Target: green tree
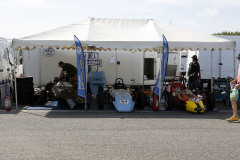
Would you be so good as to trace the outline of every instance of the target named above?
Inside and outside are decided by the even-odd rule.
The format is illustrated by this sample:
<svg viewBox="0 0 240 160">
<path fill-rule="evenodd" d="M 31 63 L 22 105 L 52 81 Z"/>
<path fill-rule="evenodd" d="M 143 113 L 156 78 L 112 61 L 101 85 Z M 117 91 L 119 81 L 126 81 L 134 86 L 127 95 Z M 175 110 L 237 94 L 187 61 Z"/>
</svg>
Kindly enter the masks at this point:
<svg viewBox="0 0 240 160">
<path fill-rule="evenodd" d="M 240 32 L 236 31 L 235 32 L 229 31 L 224 31 L 220 33 L 215 33 L 212 35 L 227 35 L 240 36 Z"/>
</svg>

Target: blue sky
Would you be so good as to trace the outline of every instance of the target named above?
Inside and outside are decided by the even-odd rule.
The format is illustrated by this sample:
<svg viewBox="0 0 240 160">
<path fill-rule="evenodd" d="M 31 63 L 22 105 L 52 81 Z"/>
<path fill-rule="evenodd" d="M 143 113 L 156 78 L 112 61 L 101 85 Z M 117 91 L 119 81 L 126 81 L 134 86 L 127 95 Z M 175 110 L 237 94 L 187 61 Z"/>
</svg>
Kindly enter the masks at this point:
<svg viewBox="0 0 240 160">
<path fill-rule="evenodd" d="M 234 31 L 240 31 L 240 0 L 1 0 L 0 5 L 0 37 L 11 38 L 19 38 L 38 33 L 73 23 L 83 20 L 89 17 L 104 18 L 113 18 L 156 19 L 163 22 L 199 32 L 210 34 L 227 30 Z"/>
</svg>

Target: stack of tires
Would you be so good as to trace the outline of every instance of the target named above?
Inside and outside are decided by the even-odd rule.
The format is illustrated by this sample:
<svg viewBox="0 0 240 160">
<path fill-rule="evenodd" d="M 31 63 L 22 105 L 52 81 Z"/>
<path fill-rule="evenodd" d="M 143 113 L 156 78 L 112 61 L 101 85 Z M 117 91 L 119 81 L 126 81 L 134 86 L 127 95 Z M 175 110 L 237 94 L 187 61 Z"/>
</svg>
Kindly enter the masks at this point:
<svg viewBox="0 0 240 160">
<path fill-rule="evenodd" d="M 16 78 L 17 84 L 18 103 L 24 105 L 28 105 L 33 103 L 34 93 L 33 77 L 18 77 Z"/>
</svg>

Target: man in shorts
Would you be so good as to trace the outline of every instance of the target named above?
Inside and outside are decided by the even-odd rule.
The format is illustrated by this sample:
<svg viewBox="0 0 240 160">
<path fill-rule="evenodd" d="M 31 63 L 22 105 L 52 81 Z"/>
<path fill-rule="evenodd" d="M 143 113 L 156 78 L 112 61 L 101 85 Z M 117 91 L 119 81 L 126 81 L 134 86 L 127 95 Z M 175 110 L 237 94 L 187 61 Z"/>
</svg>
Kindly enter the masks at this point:
<svg viewBox="0 0 240 160">
<path fill-rule="evenodd" d="M 229 118 L 225 120 L 229 121 L 239 121 L 239 119 L 237 111 L 237 106 L 239 98 L 237 98 L 233 99 L 235 98 L 231 99 L 231 103 L 233 112 L 233 115 Z M 234 80 L 230 82 L 230 85 L 234 85 L 235 82 L 237 82 L 237 85 L 236 83 L 235 88 L 239 90 L 240 88 L 240 65 L 239 63 L 238 76 L 238 77 L 234 79 Z M 240 64 L 240 55 L 239 53 L 238 57 L 236 57 L 239 61 Z"/>
</svg>

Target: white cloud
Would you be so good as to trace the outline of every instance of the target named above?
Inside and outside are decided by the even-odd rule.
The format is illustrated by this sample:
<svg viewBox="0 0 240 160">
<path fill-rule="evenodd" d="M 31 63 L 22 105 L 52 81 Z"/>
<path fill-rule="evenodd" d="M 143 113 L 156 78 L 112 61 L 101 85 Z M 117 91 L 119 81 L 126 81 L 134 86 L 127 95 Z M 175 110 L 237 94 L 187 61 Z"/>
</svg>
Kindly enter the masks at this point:
<svg viewBox="0 0 240 160">
<path fill-rule="evenodd" d="M 204 11 L 199 13 L 198 16 L 201 17 L 205 16 L 209 16 L 213 17 L 218 15 L 219 13 L 218 9 L 216 8 L 206 8 Z"/>
<path fill-rule="evenodd" d="M 148 2 L 153 3 L 169 4 L 180 5 L 216 5 L 220 6 L 218 5 L 236 6 L 240 6 L 240 4 L 239 0 L 147 0 Z"/>
<path fill-rule="evenodd" d="M 46 4 L 46 1 L 44 0 L 11 0 L 12 2 L 18 4 L 28 6 L 42 6 Z"/>
<path fill-rule="evenodd" d="M 172 4 L 179 5 L 186 2 L 185 1 L 185 0 L 180 1 L 178 0 L 147 0 L 152 3 L 157 3 L 168 4 Z"/>
</svg>

